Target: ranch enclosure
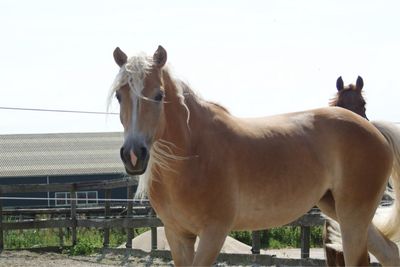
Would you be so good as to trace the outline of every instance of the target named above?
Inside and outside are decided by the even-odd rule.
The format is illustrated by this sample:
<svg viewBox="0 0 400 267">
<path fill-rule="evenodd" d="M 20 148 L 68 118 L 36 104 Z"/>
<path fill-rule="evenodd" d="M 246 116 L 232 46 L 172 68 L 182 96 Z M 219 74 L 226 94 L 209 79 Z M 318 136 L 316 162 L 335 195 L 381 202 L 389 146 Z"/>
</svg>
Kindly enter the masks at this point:
<svg viewBox="0 0 400 267">
<path fill-rule="evenodd" d="M 72 238 L 72 245 L 76 245 L 79 239 L 77 228 L 94 228 L 103 230 L 103 248 L 109 248 L 110 228 L 121 228 L 126 229 L 126 248 L 132 248 L 131 241 L 134 236 L 134 228 L 150 227 L 152 231 L 152 249 L 157 250 L 157 234 L 156 227 L 162 226 L 162 222 L 156 217 L 148 202 L 137 202 L 132 199 L 137 186 L 137 178 L 126 176 L 119 155 L 119 148 L 122 142 L 122 133 L 77 133 L 71 134 L 9 135 L 0 137 L 0 248 L 5 250 L 3 236 L 6 231 L 29 229 L 58 229 L 59 246 L 64 246 L 65 231 L 70 231 Z M 313 210 L 289 225 L 300 227 L 301 231 L 301 255 L 304 259 L 309 257 L 310 245 L 310 227 L 323 224 L 323 220 L 318 210 Z M 260 251 L 260 230 L 252 233 L 252 253 L 257 255 Z"/>
<path fill-rule="evenodd" d="M 32 229 L 48 229 L 50 228 L 59 230 L 59 237 L 60 247 L 64 246 L 63 232 L 67 229 L 71 230 L 72 240 L 72 245 L 76 245 L 79 239 L 77 228 L 97 228 L 103 230 L 103 248 L 106 252 L 109 246 L 111 228 L 125 228 L 127 233 L 125 247 L 129 249 L 135 249 L 132 245 L 132 240 L 134 237 L 134 228 L 151 227 L 151 243 L 152 253 L 158 257 L 166 258 L 170 257 L 169 252 L 161 251 L 157 252 L 157 232 L 156 227 L 162 226 L 162 222 L 154 215 L 150 206 L 143 203 L 136 203 L 132 201 L 128 201 L 126 206 L 120 207 L 111 205 L 112 200 L 111 189 L 118 187 L 128 188 L 128 199 L 132 199 L 133 195 L 133 188 L 137 180 L 130 178 L 123 178 L 123 179 L 107 182 L 88 182 L 65 184 L 41 185 L 30 186 L 12 185 L 2 186 L 2 195 L 6 195 L 16 190 L 20 192 L 39 192 L 43 190 L 70 190 L 72 198 L 70 208 L 32 208 L 26 209 L 4 208 L 0 205 L 0 213 L 2 222 L 0 225 L 0 247 L 4 249 L 3 235 L 5 231 L 13 230 Z M 323 224 L 323 219 L 317 210 L 313 210 L 298 220 L 290 224 L 290 226 L 296 226 L 301 228 L 301 256 L 307 263 L 310 251 L 310 227 Z M 104 202 L 104 206 L 90 207 L 78 207 L 75 197 L 78 190 L 85 190 L 89 187 L 98 190 L 104 190 L 107 198 Z M 252 248 L 252 253 L 257 255 L 255 258 L 249 258 L 245 255 L 237 255 L 239 261 L 245 259 L 251 261 L 279 261 L 279 258 L 274 259 L 269 255 L 258 255 L 260 253 L 260 231 L 254 231 L 252 237 L 253 241 Z M 232 256 L 220 254 L 221 259 L 230 260 Z M 11 216 L 19 219 L 10 221 L 3 219 Z M 45 213 L 48 219 L 42 219 Z M 23 219 L 26 215 L 30 219 Z M 322 261 L 317 261 L 319 265 Z M 295 261 L 297 265 L 299 261 Z"/>
</svg>

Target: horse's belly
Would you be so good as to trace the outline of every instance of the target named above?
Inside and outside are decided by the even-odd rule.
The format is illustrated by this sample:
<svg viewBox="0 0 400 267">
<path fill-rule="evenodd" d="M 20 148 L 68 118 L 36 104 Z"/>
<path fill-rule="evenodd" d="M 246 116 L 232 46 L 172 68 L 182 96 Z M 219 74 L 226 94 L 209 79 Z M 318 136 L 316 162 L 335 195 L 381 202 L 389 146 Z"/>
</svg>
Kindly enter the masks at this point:
<svg viewBox="0 0 400 267">
<path fill-rule="evenodd" d="M 294 221 L 301 216 L 307 212 L 313 205 L 307 205 L 307 208 L 302 207 L 294 211 L 292 206 L 291 211 L 288 213 L 280 211 L 273 210 L 279 207 L 262 210 L 249 210 L 242 212 L 236 221 L 234 225 L 233 230 L 256 230 L 265 229 L 282 226 Z"/>
<path fill-rule="evenodd" d="M 303 185 L 297 183 L 292 187 L 289 185 L 279 188 L 255 188 L 248 192 L 242 192 L 241 198 L 238 204 L 238 211 L 234 225 L 235 230 L 244 229 L 248 229 L 255 230 L 281 226 L 292 222 L 310 210 L 313 206 L 317 204 L 326 190 L 322 183 L 318 183 Z"/>
</svg>

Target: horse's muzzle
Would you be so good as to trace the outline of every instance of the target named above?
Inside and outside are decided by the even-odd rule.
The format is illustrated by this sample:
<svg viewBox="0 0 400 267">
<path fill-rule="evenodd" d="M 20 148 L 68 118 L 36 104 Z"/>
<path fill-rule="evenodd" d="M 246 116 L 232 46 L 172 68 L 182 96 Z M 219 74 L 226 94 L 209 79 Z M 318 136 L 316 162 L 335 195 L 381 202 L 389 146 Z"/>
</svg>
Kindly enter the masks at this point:
<svg viewBox="0 0 400 267">
<path fill-rule="evenodd" d="M 140 147 L 137 149 L 131 148 L 127 148 L 123 146 L 120 150 L 120 155 L 121 159 L 124 164 L 127 174 L 132 175 L 139 175 L 143 174 L 146 170 L 148 163 L 149 158 L 149 154 L 148 150 L 144 146 Z"/>
</svg>

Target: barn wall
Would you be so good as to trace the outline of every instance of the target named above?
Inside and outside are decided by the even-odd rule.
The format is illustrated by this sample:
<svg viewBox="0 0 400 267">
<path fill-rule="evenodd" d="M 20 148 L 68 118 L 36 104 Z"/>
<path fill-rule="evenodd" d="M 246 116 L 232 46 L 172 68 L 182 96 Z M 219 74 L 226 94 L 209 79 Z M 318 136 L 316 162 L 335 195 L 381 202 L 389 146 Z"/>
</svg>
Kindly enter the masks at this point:
<svg viewBox="0 0 400 267">
<path fill-rule="evenodd" d="M 31 184 L 64 183 L 69 183 L 95 181 L 104 181 L 123 178 L 127 175 L 120 173 L 115 173 L 113 174 L 102 174 L 82 175 L 48 176 L 26 177 L 6 177 L 0 179 L 0 185 L 21 184 Z M 55 200 L 26 200 L 22 199 L 20 200 L 3 200 L 3 207 L 55 207 Z M 55 198 L 56 192 L 45 192 L 41 193 L 16 193 L 3 195 L 3 197 L 15 197 L 50 198 Z M 117 188 L 112 190 L 112 198 L 123 199 L 127 197 L 127 192 L 126 188 Z M 104 198 L 104 191 L 97 191 L 97 197 L 100 199 Z M 99 203 L 103 203 L 101 200 Z"/>
</svg>

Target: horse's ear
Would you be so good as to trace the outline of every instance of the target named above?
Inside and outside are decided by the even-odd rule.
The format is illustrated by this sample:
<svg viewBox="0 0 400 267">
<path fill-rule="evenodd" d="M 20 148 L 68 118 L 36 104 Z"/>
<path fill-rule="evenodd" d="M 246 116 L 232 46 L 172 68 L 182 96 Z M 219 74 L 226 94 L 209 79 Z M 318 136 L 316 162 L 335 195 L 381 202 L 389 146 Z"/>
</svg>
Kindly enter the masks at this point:
<svg viewBox="0 0 400 267">
<path fill-rule="evenodd" d="M 356 83 L 356 88 L 361 91 L 363 87 L 364 83 L 362 77 L 360 76 L 358 76 Z"/>
<path fill-rule="evenodd" d="M 167 60 L 167 53 L 165 49 L 160 45 L 159 45 L 157 50 L 155 52 L 153 56 L 153 60 L 156 67 L 157 66 L 158 68 L 162 68 L 165 64 Z"/>
<path fill-rule="evenodd" d="M 118 66 L 122 67 L 127 61 L 127 56 L 118 46 L 114 51 L 113 53 L 114 59 Z"/>
<path fill-rule="evenodd" d="M 339 91 L 343 90 L 344 86 L 343 80 L 341 76 L 337 79 L 336 86 L 338 91 Z"/>
</svg>

